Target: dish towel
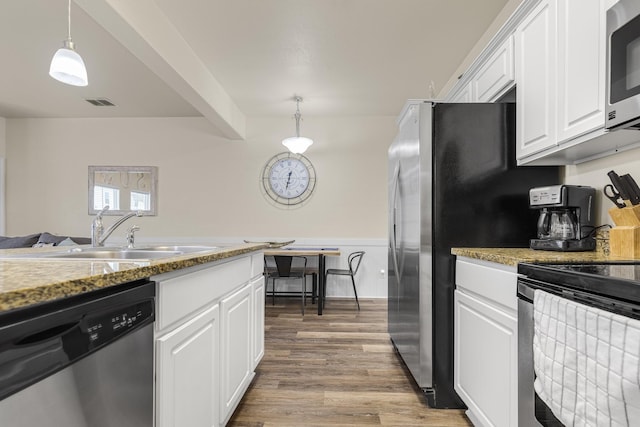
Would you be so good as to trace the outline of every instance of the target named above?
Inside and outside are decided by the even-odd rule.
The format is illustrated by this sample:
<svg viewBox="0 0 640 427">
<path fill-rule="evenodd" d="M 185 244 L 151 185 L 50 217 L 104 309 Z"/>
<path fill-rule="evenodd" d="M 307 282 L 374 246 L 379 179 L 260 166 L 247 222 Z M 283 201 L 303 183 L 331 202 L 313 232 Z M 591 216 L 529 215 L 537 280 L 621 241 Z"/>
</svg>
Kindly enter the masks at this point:
<svg viewBox="0 0 640 427">
<path fill-rule="evenodd" d="M 534 299 L 534 339 L 533 343 L 535 380 L 534 387 L 538 395 L 549 407 L 557 418 L 567 426 L 640 426 L 640 321 L 574 302 L 536 289 Z"/>
</svg>

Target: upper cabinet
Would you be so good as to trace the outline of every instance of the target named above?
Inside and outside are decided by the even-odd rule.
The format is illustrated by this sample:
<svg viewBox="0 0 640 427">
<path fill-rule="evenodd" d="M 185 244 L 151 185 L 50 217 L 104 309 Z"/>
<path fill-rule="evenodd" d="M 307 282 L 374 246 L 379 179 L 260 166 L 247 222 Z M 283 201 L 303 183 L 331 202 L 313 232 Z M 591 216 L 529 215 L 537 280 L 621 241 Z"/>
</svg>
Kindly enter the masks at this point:
<svg viewBox="0 0 640 427">
<path fill-rule="evenodd" d="M 473 73 L 467 73 L 469 77 L 468 82 L 461 86 L 447 97 L 447 102 L 494 102 L 512 88 L 515 84 L 514 66 L 513 57 L 513 37 L 511 35 L 493 50 L 484 60 Z"/>
<path fill-rule="evenodd" d="M 494 47 L 489 54 L 482 58 L 481 62 L 477 61 L 476 67 L 473 71 L 469 70 L 464 75 L 460 77 L 461 81 L 449 94 L 446 99 L 447 102 L 494 102 L 515 86 L 515 77 L 513 63 L 513 36 L 508 36 L 506 40 L 502 40 L 500 44 Z"/>
<path fill-rule="evenodd" d="M 523 21 L 516 30 L 515 37 L 515 64 L 517 87 L 516 127 L 517 131 L 517 146 L 516 151 L 518 159 L 556 145 L 556 113 L 555 109 L 556 101 L 555 73 L 556 65 L 556 0 L 545 0 L 538 5 Z"/>
<path fill-rule="evenodd" d="M 474 102 L 493 102 L 501 96 L 507 91 L 512 88 L 515 83 L 513 54 L 514 48 L 512 35 L 498 47 L 498 48 L 480 68 L 477 74 L 472 81 Z"/>
<path fill-rule="evenodd" d="M 604 122 L 606 63 L 606 12 L 616 0 L 524 0 L 446 97 L 446 101 L 459 102 L 494 102 L 514 86 L 516 87 L 517 119 L 516 157 L 519 165 L 556 165 L 575 164 L 640 146 L 640 131 L 620 130 L 605 133 Z"/>
<path fill-rule="evenodd" d="M 557 4 L 557 99 L 558 111 L 557 136 L 559 141 L 565 141 L 604 126 L 606 43 L 605 45 L 606 9 L 604 0 L 559 0 Z"/>
<path fill-rule="evenodd" d="M 640 133 L 632 131 L 605 132 L 604 125 L 606 70 L 606 10 L 614 3 L 610 0 L 542 0 L 536 7 L 518 26 L 515 33 L 516 44 L 515 52 L 517 95 L 517 142 L 516 151 L 518 164 L 543 165 L 576 164 L 637 146 L 640 141 Z"/>
</svg>

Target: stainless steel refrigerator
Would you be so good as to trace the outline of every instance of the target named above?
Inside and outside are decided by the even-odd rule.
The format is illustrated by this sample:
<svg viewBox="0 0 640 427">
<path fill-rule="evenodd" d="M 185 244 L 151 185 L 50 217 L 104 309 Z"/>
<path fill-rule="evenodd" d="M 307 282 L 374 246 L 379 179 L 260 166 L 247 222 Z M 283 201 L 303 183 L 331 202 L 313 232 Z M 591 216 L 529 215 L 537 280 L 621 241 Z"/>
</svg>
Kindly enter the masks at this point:
<svg viewBox="0 0 640 427">
<path fill-rule="evenodd" d="M 558 167 L 515 167 L 515 103 L 491 103 L 450 104 L 419 100 L 409 100 L 398 119 L 398 134 L 389 149 L 389 206 L 388 329 L 393 343 L 418 385 L 425 393 L 429 405 L 438 408 L 458 408 L 465 407 L 453 389 L 453 299 L 455 284 L 455 258 L 450 252 L 452 247 L 528 247 L 529 239 L 535 237 L 537 212 L 528 208 L 528 190 L 533 187 L 560 183 Z"/>
</svg>

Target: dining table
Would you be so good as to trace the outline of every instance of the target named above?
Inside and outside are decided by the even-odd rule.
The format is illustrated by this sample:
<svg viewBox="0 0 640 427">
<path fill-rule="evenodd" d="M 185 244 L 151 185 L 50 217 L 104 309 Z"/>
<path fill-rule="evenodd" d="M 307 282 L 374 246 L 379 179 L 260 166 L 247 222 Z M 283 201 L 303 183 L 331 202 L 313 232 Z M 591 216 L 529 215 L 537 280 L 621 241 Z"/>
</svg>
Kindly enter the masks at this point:
<svg viewBox="0 0 640 427">
<path fill-rule="evenodd" d="M 269 256 L 293 256 L 314 257 L 318 257 L 318 315 L 322 315 L 325 295 L 325 256 L 340 256 L 341 254 L 339 248 L 331 247 L 282 247 L 280 248 L 265 249 L 264 255 Z"/>
</svg>

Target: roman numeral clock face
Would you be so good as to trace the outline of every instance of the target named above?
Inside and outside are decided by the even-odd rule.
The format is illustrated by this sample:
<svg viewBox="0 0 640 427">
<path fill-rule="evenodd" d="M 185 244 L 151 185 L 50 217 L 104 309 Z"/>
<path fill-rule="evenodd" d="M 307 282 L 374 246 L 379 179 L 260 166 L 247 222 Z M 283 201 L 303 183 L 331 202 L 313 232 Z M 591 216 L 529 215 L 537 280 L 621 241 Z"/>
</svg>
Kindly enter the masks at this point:
<svg viewBox="0 0 640 427">
<path fill-rule="evenodd" d="M 316 180 L 314 168 L 310 161 L 302 155 L 287 152 L 281 153 L 271 158 L 264 168 L 262 178 L 262 184 L 265 192 L 269 199 L 280 205 L 288 207 L 299 206 L 310 197 L 315 187 Z"/>
</svg>

